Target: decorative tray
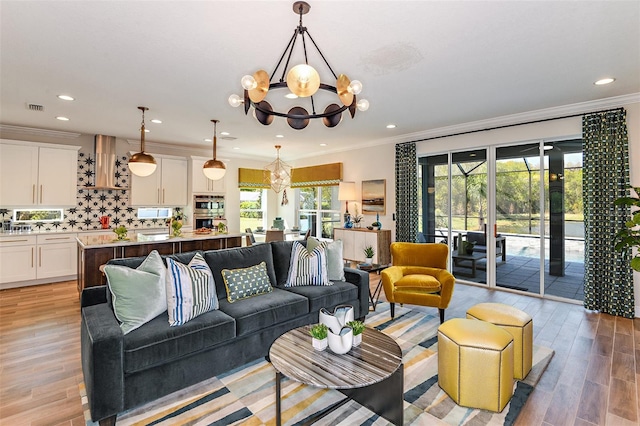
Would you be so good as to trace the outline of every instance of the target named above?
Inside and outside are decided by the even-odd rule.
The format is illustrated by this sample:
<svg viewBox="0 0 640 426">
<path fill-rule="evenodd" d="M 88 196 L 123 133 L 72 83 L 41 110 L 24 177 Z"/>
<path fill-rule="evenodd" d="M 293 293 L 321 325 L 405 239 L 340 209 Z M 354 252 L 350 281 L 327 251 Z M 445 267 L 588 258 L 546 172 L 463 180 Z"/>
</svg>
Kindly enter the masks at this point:
<svg viewBox="0 0 640 426">
<path fill-rule="evenodd" d="M 365 270 L 369 270 L 373 268 L 372 264 L 362 263 L 360 263 L 356 266 L 358 266 L 358 269 Z"/>
<path fill-rule="evenodd" d="M 194 231 L 194 233 L 198 235 L 207 235 L 211 233 L 212 232 L 210 228 L 200 228 Z"/>
</svg>

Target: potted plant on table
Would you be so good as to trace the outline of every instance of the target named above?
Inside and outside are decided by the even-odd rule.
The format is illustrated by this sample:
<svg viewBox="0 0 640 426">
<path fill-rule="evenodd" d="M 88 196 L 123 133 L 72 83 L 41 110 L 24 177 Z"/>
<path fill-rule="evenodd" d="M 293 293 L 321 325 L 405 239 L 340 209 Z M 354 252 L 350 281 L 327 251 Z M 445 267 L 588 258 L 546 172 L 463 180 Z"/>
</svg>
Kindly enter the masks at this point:
<svg viewBox="0 0 640 426">
<path fill-rule="evenodd" d="M 116 233 L 117 237 L 117 240 L 125 240 L 127 236 L 127 229 L 124 225 L 120 225 L 120 226 L 114 229 L 113 232 Z"/>
<path fill-rule="evenodd" d="M 363 250 L 364 255 L 365 254 L 366 259 L 365 263 L 368 264 L 372 264 L 372 261 L 375 254 L 375 251 L 371 245 L 367 245 Z"/>
<path fill-rule="evenodd" d="M 346 325 L 352 329 L 353 333 L 353 346 L 359 346 L 362 340 L 362 334 L 365 328 L 365 326 L 363 322 L 356 320 L 347 323 Z"/>
<path fill-rule="evenodd" d="M 314 324 L 310 329 L 309 332 L 312 337 L 312 345 L 315 350 L 322 351 L 326 349 L 328 345 L 327 337 L 328 335 L 328 327 L 324 324 Z"/>
</svg>

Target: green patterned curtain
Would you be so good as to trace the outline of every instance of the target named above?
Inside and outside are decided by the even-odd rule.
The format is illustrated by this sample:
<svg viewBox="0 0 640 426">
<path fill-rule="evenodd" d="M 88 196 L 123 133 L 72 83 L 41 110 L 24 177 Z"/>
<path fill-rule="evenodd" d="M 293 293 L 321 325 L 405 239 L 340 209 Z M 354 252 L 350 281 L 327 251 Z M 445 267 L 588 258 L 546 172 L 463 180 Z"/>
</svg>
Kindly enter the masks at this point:
<svg viewBox="0 0 640 426">
<path fill-rule="evenodd" d="M 629 163 L 626 113 L 624 108 L 610 111 L 590 114 L 583 116 L 583 149 L 584 155 L 583 178 L 584 220 L 585 230 L 585 308 L 628 318 L 634 318 L 634 299 L 633 278 L 628 255 L 619 253 L 614 250 L 614 237 L 631 215 L 628 206 L 614 206 L 614 200 L 622 196 L 629 196 Z"/>
<path fill-rule="evenodd" d="M 403 242 L 414 242 L 418 231 L 418 195 L 417 166 L 416 147 L 415 142 L 396 144 L 395 175 L 396 211 L 396 241 Z"/>
</svg>

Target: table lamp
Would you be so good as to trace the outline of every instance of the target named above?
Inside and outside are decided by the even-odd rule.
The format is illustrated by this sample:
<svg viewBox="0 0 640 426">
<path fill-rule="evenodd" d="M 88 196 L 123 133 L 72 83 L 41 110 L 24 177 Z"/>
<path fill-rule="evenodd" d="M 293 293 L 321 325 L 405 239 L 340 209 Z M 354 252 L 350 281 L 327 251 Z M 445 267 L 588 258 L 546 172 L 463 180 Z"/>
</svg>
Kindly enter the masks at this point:
<svg viewBox="0 0 640 426">
<path fill-rule="evenodd" d="M 338 201 L 346 201 L 346 208 L 344 216 L 344 228 L 351 228 L 353 225 L 350 214 L 348 210 L 348 200 L 355 200 L 356 198 L 355 182 L 340 182 L 339 185 Z"/>
</svg>

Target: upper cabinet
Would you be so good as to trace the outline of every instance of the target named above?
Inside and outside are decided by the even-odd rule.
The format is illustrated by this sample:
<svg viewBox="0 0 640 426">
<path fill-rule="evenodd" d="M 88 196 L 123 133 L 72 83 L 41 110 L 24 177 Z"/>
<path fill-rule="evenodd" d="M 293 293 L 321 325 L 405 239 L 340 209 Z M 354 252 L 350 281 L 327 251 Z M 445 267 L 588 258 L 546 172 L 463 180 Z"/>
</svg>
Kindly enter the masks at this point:
<svg viewBox="0 0 640 426">
<path fill-rule="evenodd" d="M 4 208 L 31 207 L 71 207 L 77 204 L 77 154 L 80 147 L 5 140 L 0 140 L 0 206 Z"/>
<path fill-rule="evenodd" d="M 187 205 L 188 166 L 187 159 L 162 157 L 153 153 L 157 163 L 157 168 L 155 172 L 149 176 L 145 177 L 141 177 L 131 174 L 131 192 L 130 201 L 132 206 L 166 206 L 179 207 Z"/>
<path fill-rule="evenodd" d="M 203 172 L 203 167 L 207 159 L 196 157 L 191 157 L 191 170 L 192 194 L 223 194 L 226 192 L 225 181 L 225 177 L 219 180 L 213 181 L 206 177 Z"/>
</svg>

